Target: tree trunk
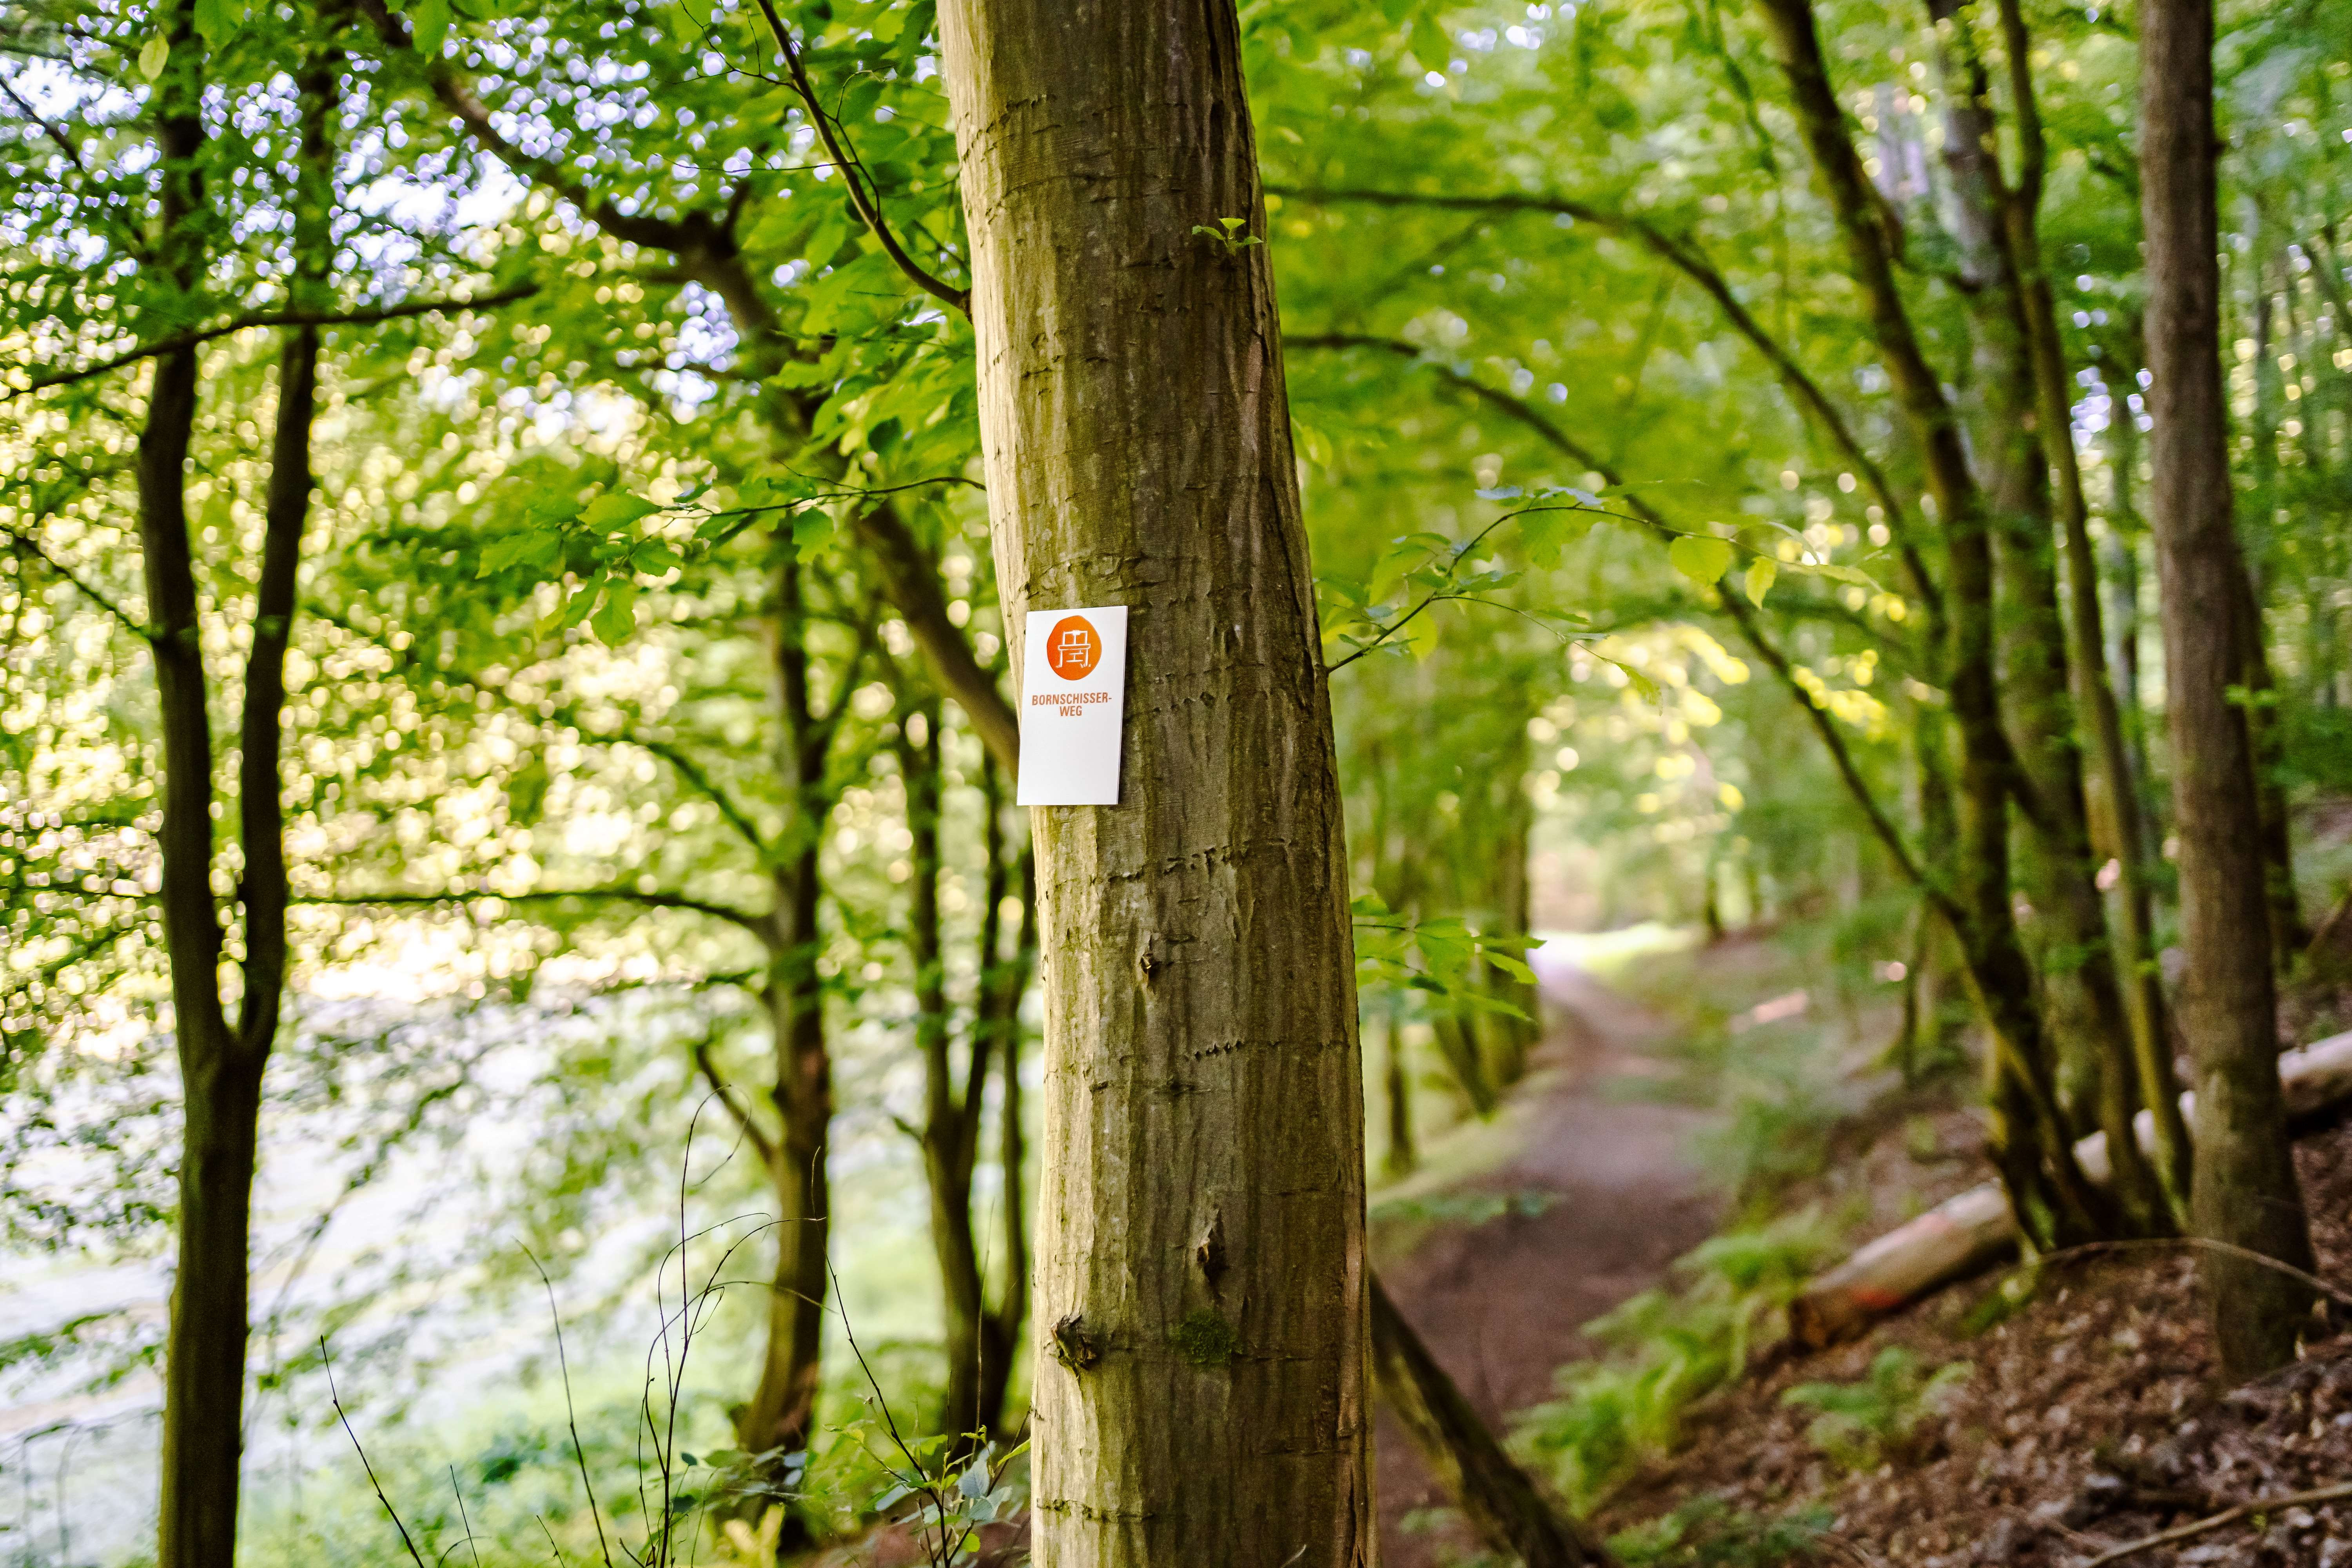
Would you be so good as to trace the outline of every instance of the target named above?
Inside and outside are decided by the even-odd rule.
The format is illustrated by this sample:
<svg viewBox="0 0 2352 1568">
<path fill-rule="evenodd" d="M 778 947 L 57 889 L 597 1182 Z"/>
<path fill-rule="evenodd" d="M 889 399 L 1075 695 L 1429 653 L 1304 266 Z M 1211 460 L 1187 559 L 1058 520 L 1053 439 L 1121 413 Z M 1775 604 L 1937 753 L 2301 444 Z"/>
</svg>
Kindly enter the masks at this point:
<svg viewBox="0 0 2352 1568">
<path fill-rule="evenodd" d="M 1036 1554 L 1057 1568 L 1213 1563 L 1223 1568 L 1345 1568 L 1374 1558 L 1366 1405 L 1362 1114 L 1342 817 L 1266 252 L 1193 233 L 1232 216 L 1253 237 L 1265 226 L 1233 4 L 951 0 L 940 17 L 972 254 L 982 431 L 998 569 L 1015 649 L 1024 612 L 1108 602 L 1129 605 L 1129 689 L 1119 806 L 1037 808 L 1047 1095 L 1036 1289 L 1043 1335 L 1034 1393 Z"/>
<path fill-rule="evenodd" d="M 737 1412 L 738 1438 L 746 1451 L 789 1453 L 806 1449 L 815 1412 L 828 1278 L 831 1066 L 818 958 L 821 890 L 819 844 L 830 806 L 825 767 L 835 728 L 813 706 L 803 574 L 788 542 L 781 542 L 786 562 L 780 571 L 777 661 L 782 741 L 777 760 L 793 805 L 772 878 L 776 899 L 767 931 L 770 957 L 764 996 L 771 1019 L 773 1077 L 769 1091 L 781 1131 L 767 1151 L 776 1212 L 777 1253 L 760 1378 L 751 1402 Z"/>
<path fill-rule="evenodd" d="M 1527 743 L 1524 730 L 1506 758 L 1503 842 L 1493 867 L 1493 901 L 1501 933 L 1517 936 L 1528 935 L 1532 918 L 1532 891 L 1528 869 L 1534 805 L 1524 784 Z M 1522 1016 L 1491 1014 L 1489 1060 L 1492 1082 L 1506 1089 L 1524 1077 L 1530 1052 L 1541 1037 L 1540 996 L 1536 985 L 1482 963 L 1489 994 L 1518 1010 Z M 1709 880 L 1709 908 L 1714 897 Z"/>
<path fill-rule="evenodd" d="M 2118 1154 L 2113 1191 L 2125 1231 L 2144 1236 L 2169 1229 L 2168 1201 L 2128 1130 L 2139 1105 L 2138 1060 L 2095 876 L 2072 675 L 2053 561 L 2053 479 L 2028 280 L 2042 277 L 2032 215 L 2041 197 L 2040 140 L 2030 97 L 2021 106 L 2019 129 L 2026 148 L 2018 188 L 2011 189 L 1997 159 L 1998 133 L 1987 68 L 1958 0 L 1928 0 L 1927 12 L 1937 27 L 1948 121 L 1944 158 L 1951 174 L 1962 271 L 1969 285 L 1981 413 L 1979 458 L 1989 471 L 1995 566 L 2000 591 L 2002 704 L 2034 830 L 2025 880 L 2049 933 L 2038 943 L 2046 1025 L 2075 1110 L 2088 1107 Z M 2071 417 L 2062 394 L 2055 416 L 2071 458 Z"/>
<path fill-rule="evenodd" d="M 1387 1133 L 1384 1168 L 1391 1177 L 1410 1174 L 1418 1164 L 1412 1102 L 1412 1086 L 1400 1001 L 1391 995 L 1382 1012 L 1383 1082 Z"/>
<path fill-rule="evenodd" d="M 2019 939 L 2011 906 L 2007 810 L 2017 771 L 2000 720 L 1994 667 L 1994 580 L 1986 503 L 1968 463 L 1957 415 L 1923 352 L 1894 273 L 1895 220 L 1867 180 L 1828 75 L 1811 0 L 1759 0 L 1790 93 L 1799 127 L 1829 198 L 1898 403 L 1920 449 L 1930 498 L 1948 541 L 1949 642 L 1943 658 L 1950 709 L 1961 742 L 1954 881 L 1928 890 L 1943 906 L 1958 937 L 1999 1069 L 2017 1079 L 2011 1099 L 2029 1126 L 1996 1115 L 1990 1135 L 2028 1234 L 2049 1245 L 2097 1235 L 2100 1200 L 2083 1177 L 2057 1114 L 2048 1045 L 2035 1005 L 2032 970 Z"/>
<path fill-rule="evenodd" d="M 1011 1436 L 1006 1418 L 1012 1378 L 1028 1311 L 1031 1259 L 1026 1222 L 1025 1173 L 1026 1155 L 1020 1009 L 1036 963 L 1038 921 L 1033 855 L 1025 842 L 1012 860 L 1011 884 L 1018 887 L 1022 913 L 1012 956 L 996 960 L 993 942 L 989 949 L 995 972 L 992 1004 L 984 1025 L 995 1040 L 992 1054 L 998 1066 L 1001 1083 L 999 1140 L 1002 1198 L 1001 1233 L 1004 1248 L 1002 1291 L 997 1304 L 982 1315 L 977 1417 L 982 1428 L 1003 1437 Z M 989 769 L 992 866 L 1007 865 L 1002 832 L 1002 801 L 994 782 L 1000 774 Z M 1003 884 L 991 889 L 1001 904 Z"/>
<path fill-rule="evenodd" d="M 2142 200 L 2147 279 L 2146 327 L 2153 419 L 2150 517 L 2158 547 L 2179 844 L 2181 930 L 2188 963 L 2179 1013 L 2196 1060 L 2197 1095 L 2192 1218 L 2197 1234 L 2309 1270 L 2314 1255 L 2287 1138 L 2278 1073 L 2268 905 L 2252 755 L 2243 709 L 2230 700 L 2244 637 L 2220 360 L 2211 0 L 2150 0 L 2140 12 Z M 2306 1320 L 2312 1295 L 2303 1283 L 2241 1257 L 2209 1252 L 2200 1257 L 2224 1373 L 2236 1379 L 2261 1373 L 2290 1358 Z"/>
<path fill-rule="evenodd" d="M 239 803 L 246 952 L 239 1016 L 231 1027 L 218 991 L 225 933 L 212 887 L 214 760 L 198 626 L 199 601 L 186 513 L 185 478 L 198 395 L 198 357 L 192 348 L 157 359 L 137 464 L 143 565 L 165 755 L 162 897 L 184 1096 L 178 1249 L 166 1343 L 158 1561 L 162 1568 L 215 1568 L 235 1559 L 241 1463 L 250 1218 L 264 1067 L 277 1030 L 287 967 L 287 883 L 279 793 L 286 653 L 310 489 L 318 332 L 307 328 L 291 335 L 283 353 L 264 536 L 241 711 Z M 191 5 L 179 4 L 163 19 L 170 51 L 155 96 L 162 188 L 158 249 L 172 288 L 192 292 L 204 274 L 200 49 Z M 293 287 L 300 303 L 315 302 L 329 270 L 338 56 L 321 41 L 297 77 L 301 112 Z"/>
<path fill-rule="evenodd" d="M 1374 1379 L 1379 1395 L 1395 1415 L 1434 1477 L 1457 1503 L 1483 1542 L 1530 1568 L 1584 1568 L 1611 1561 L 1606 1552 L 1550 1506 L 1531 1479 L 1513 1461 L 1374 1278 L 1370 1285 Z"/>
<path fill-rule="evenodd" d="M 924 1068 L 924 1119 L 919 1130 L 936 1263 L 940 1272 L 945 1369 L 943 1404 L 935 1430 L 962 1445 L 984 1429 L 979 1411 L 984 1288 L 971 1204 L 988 1039 L 977 1018 L 971 1039 L 968 1085 L 959 1091 L 952 1056 L 938 882 L 941 873 L 940 705 L 930 699 L 902 713 L 898 755 L 911 844 L 908 942 L 914 971 L 916 1046 Z"/>
</svg>

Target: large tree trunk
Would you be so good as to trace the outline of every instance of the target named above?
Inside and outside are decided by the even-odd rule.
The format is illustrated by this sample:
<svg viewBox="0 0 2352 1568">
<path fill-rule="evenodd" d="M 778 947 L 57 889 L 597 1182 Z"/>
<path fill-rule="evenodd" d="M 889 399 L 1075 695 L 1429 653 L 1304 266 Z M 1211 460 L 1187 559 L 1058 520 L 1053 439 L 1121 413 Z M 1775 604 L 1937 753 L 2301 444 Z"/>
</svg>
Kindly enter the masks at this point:
<svg viewBox="0 0 2352 1568">
<path fill-rule="evenodd" d="M 1378 1392 L 1441 1485 L 1452 1495 L 1482 1541 L 1529 1568 L 1583 1568 L 1610 1562 L 1607 1552 L 1551 1506 L 1528 1474 L 1512 1459 L 1374 1279 L 1370 1285 L 1374 1375 Z"/>
<path fill-rule="evenodd" d="M 2197 1063 L 2196 1157 L 2191 1208 L 2197 1234 L 2308 1270 L 2313 1265 L 2308 1228 L 2289 1151 L 2279 1080 L 2268 903 L 2253 763 L 2244 712 L 2230 697 L 2246 628 L 2240 594 L 2221 368 L 2210 0 L 2150 0 L 2141 9 L 2141 155 L 2153 478 L 2148 508 L 2158 547 L 2179 836 L 2182 941 L 2189 960 L 2179 1013 Z M 2201 1258 L 2223 1370 L 2234 1378 L 2258 1374 L 2291 1357 L 2312 1298 L 2304 1283 L 2243 1257 L 2208 1251 Z"/>
<path fill-rule="evenodd" d="M 1035 1531 L 1039 1559 L 1058 1568 L 1213 1563 L 1223 1568 L 1347 1568 L 1374 1559 L 1366 1403 L 1362 1114 L 1342 817 L 1266 252 L 1193 234 L 1229 216 L 1258 234 L 1265 224 L 1232 0 L 950 0 L 940 18 L 972 252 L 982 429 L 998 570 L 1016 649 L 1024 614 L 1072 605 L 1129 605 L 1130 665 L 1120 805 L 1036 809 L 1045 1022 L 1045 1137 L 1037 1288 Z"/>
</svg>

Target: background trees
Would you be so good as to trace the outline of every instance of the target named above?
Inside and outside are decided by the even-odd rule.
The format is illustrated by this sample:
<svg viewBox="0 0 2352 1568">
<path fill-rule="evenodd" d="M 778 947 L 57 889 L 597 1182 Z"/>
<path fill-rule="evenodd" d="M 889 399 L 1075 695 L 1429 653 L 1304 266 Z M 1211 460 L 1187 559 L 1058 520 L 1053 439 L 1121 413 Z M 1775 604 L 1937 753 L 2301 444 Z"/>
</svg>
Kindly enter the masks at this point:
<svg viewBox="0 0 2352 1568">
<path fill-rule="evenodd" d="M 1532 927 L 1773 925 L 1830 960 L 1843 1000 L 1908 991 L 1914 1024 L 1893 1044 L 1924 1071 L 1968 1012 L 1996 1152 L 2037 1247 L 2172 1230 L 2191 1216 L 2174 1062 L 2254 1065 L 2341 959 L 2341 858 L 2326 816 L 2351 765 L 2343 505 L 2351 349 L 2340 252 L 2343 75 L 2329 7 L 2221 10 L 2202 612 L 2165 586 L 2187 491 L 2169 478 L 2175 352 L 2160 225 L 2140 216 L 2175 155 L 2136 141 L 2152 16 L 1773 0 L 1745 9 L 1319 4 L 1255 7 L 1217 45 L 1223 183 L 1133 243 L 1206 291 L 1186 309 L 1248 300 L 1272 328 L 1169 350 L 1120 250 L 1061 285 L 1134 380 L 1003 414 L 1004 450 L 1063 439 L 1075 455 L 1025 490 L 981 458 L 983 353 L 963 309 L 990 258 L 1044 289 L 1061 242 L 997 236 L 929 5 L 202 5 L 131 15 L 45 0 L 4 9 L 5 404 L 1 1032 L 12 1243 L 173 1251 L 209 1316 L 259 1336 L 168 1358 L 176 1419 L 316 1407 L 305 1383 L 331 1352 L 367 1393 L 429 1381 L 395 1371 L 420 1279 L 490 1302 L 535 1275 L 510 1244 L 526 1237 L 570 1312 L 633 1335 L 622 1283 L 732 1220 L 698 1437 L 771 1485 L 872 1394 L 835 1309 L 873 1352 L 874 1374 L 958 1449 L 1013 1436 L 1062 1298 L 1025 1329 L 1027 1194 L 1044 1123 L 1036 972 L 1153 994 L 1123 960 L 1093 968 L 1068 934 L 1099 923 L 1031 893 L 1002 604 L 1120 597 L 1157 531 L 1127 515 L 1173 479 L 1111 432 L 1071 435 L 1118 396 L 1309 558 L 1344 810 L 1344 888 L 1302 869 L 1317 911 L 1351 899 L 1375 1159 L 1491 1110 L 1522 1070 L 1530 994 L 1507 940 Z M 1236 740 L 1215 700 L 1133 693 L 1192 781 L 1150 811 L 1230 810 L 1320 742 Z M 1188 1181 L 1181 1208 L 1149 1213 L 1191 1247 L 1224 1217 L 1221 1289 L 1188 1250 L 1162 1258 L 1149 1338 L 1262 1296 L 1297 1261 L 1243 1246 L 1238 1206 Z M 469 1224 L 341 1258 L 368 1194 L 423 1203 L 406 1151 L 439 1150 Z M 2273 1109 L 2207 1136 L 2196 1215 L 2281 1196 Z M 1274 958 L 1287 1005 L 1328 1010 L 1338 950 L 1295 928 L 1296 887 L 1242 924 Z M 1282 384 L 1288 416 L 1213 456 L 1229 426 L 1177 389 L 1206 364 Z M 1152 668 L 1261 624 L 1274 566 L 1218 578 Z M 1069 531 L 1052 582 L 990 549 L 987 516 Z M 2073 1141 L 2153 1112 L 2157 1139 L 2101 1188 Z M 1220 654 L 1313 687 L 1304 623 Z M 169 1347 L 134 1313 L 88 1331 L 98 1363 L 133 1367 Z M 2204 800 L 2261 808 L 2217 881 Z M 1134 925 L 1173 944 L 1196 921 L 1190 871 Z M 1309 1234 L 1345 1250 L 1351 1173 L 1316 1187 Z M 230 1467 L 188 1484 L 217 1546 Z M 1147 1012 L 1133 1049 L 1177 1051 L 1175 1015 Z M 498 1122 L 543 1130 L 509 1163 L 480 1140 Z M 2247 731 L 2215 786 L 2198 739 Z M 2265 929 L 2246 939 L 2246 856 L 2257 857 Z M 262 1148 L 251 1246 L 234 1200 Z M 1357 1080 L 1318 1076 L 1304 1100 L 1337 1105 Z M 2254 1360 L 2292 1342 L 2285 1296 Z"/>
</svg>

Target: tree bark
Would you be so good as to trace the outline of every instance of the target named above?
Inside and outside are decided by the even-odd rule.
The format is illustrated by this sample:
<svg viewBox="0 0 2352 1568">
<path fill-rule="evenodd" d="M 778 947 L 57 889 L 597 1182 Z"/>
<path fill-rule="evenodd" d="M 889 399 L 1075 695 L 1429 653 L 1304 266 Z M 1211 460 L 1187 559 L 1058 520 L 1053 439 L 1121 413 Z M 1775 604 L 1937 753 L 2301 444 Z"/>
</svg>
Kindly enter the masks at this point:
<svg viewBox="0 0 2352 1568">
<path fill-rule="evenodd" d="M 1255 237 L 1265 226 L 1232 1 L 950 0 L 940 17 L 971 245 L 982 429 L 999 577 L 1016 649 L 1023 614 L 1068 605 L 1128 604 L 1130 669 L 1119 806 L 1036 809 L 1046 1061 L 1037 1300 L 1035 1533 L 1039 1559 L 1058 1568 L 1213 1563 L 1223 1568 L 1343 1568 L 1374 1560 L 1366 1404 L 1362 1114 L 1342 814 L 1265 249 L 1193 234 L 1231 216 Z"/>
<path fill-rule="evenodd" d="M 1379 1395 L 1402 1425 L 1434 1477 L 1457 1503 L 1482 1541 L 1529 1568 L 1581 1568 L 1611 1562 L 1608 1552 L 1550 1506 L 1531 1479 L 1515 1463 L 1388 1297 L 1375 1276 L 1370 1286 L 1374 1376 Z"/>
<path fill-rule="evenodd" d="M 2230 699 L 2247 628 L 2239 587 L 2221 364 L 2210 0 L 2152 0 L 2140 10 L 2141 156 L 2153 480 L 2147 506 L 2158 547 L 2179 831 L 2182 942 L 2188 959 L 2180 1011 L 2198 1071 L 2192 1221 L 2199 1235 L 2310 1270 L 2314 1253 L 2289 1148 L 2279 1082 L 2268 904 L 2252 755 L 2244 710 Z M 2305 1284 L 2240 1257 L 2209 1252 L 2200 1257 L 2223 1372 L 2235 1379 L 2258 1374 L 2290 1358 L 2312 1298 Z"/>
</svg>

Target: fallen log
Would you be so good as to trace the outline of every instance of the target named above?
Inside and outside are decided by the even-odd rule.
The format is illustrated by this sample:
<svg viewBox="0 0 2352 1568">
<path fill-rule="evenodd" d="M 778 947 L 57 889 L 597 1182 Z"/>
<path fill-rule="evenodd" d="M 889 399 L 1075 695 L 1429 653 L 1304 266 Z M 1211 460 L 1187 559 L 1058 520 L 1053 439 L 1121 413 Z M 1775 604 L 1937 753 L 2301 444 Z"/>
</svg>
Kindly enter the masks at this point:
<svg viewBox="0 0 2352 1568">
<path fill-rule="evenodd" d="M 1790 1307 L 1791 1334 L 1809 1348 L 1820 1348 L 1858 1335 L 1874 1320 L 1943 1285 L 1989 1268 L 2014 1250 L 2019 1238 L 2014 1216 L 1999 1182 L 1988 1182 L 1962 1193 L 1872 1242 L 1811 1282 Z M 2289 1117 L 2306 1118 L 2352 1099 L 2352 1031 L 2285 1053 L 2279 1061 Z M 2076 1158 L 2091 1181 L 2104 1185 L 2112 1173 L 2103 1131 L 2076 1143 Z M 2142 1149 L 2154 1152 L 2153 1117 L 2143 1110 L 2134 1126 Z M 2193 1117 L 2194 1093 L 2182 1096 L 2183 1115 Z"/>
</svg>

